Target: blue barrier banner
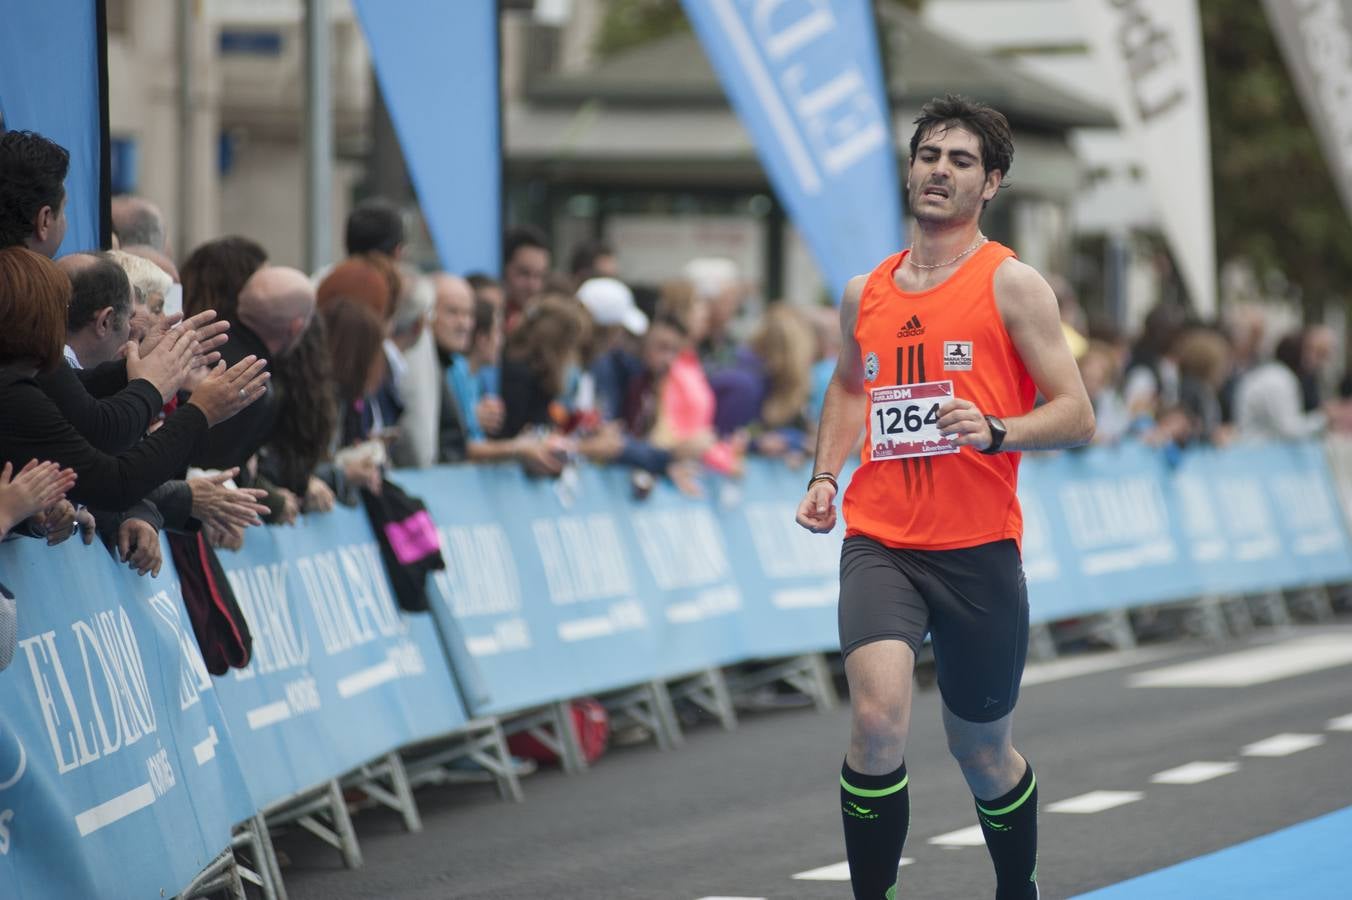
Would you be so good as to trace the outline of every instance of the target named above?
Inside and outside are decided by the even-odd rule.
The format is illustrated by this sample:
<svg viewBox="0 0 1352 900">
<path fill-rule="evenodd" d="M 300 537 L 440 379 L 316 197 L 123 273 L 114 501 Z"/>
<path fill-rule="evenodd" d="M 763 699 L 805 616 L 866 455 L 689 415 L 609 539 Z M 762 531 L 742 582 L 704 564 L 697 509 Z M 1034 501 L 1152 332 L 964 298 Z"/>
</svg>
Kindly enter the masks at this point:
<svg viewBox="0 0 1352 900">
<path fill-rule="evenodd" d="M 1352 574 L 1346 531 L 1338 507 L 1337 494 L 1321 447 L 1315 443 L 1232 448 L 1226 451 L 1189 455 L 1172 477 L 1188 554 L 1200 580 L 1198 592 L 1252 592 L 1338 581 Z"/>
<path fill-rule="evenodd" d="M 140 898 L 174 895 L 229 843 L 231 826 L 251 816 L 253 809 L 215 692 L 184 612 L 171 565 L 158 579 L 140 578 L 114 562 L 101 546 L 85 547 L 75 539 L 53 549 L 26 538 L 0 546 L 0 578 L 18 598 L 19 646 L 12 665 L 0 674 L 0 887 L 0 895 L 19 900 L 64 900 L 71 897 Z"/>
<path fill-rule="evenodd" d="M 1137 445 L 1122 446 L 1066 453 L 1044 459 L 1029 459 L 1023 468 L 1030 471 L 1045 465 L 1038 494 L 1048 506 L 1054 542 L 1070 563 L 1063 571 L 1056 592 L 1070 604 L 1064 613 L 1038 595 L 1030 582 L 1030 599 L 1035 617 L 1044 620 L 1185 597 L 1194 592 L 1195 576 L 1181 548 L 1167 498 L 1164 461 L 1159 451 Z"/>
<path fill-rule="evenodd" d="M 247 669 L 233 670 L 217 686 L 238 754 L 249 761 L 244 771 L 253 800 L 261 808 L 347 772 L 402 745 L 450 733 L 467 721 L 429 615 L 401 613 L 396 605 L 364 513 L 340 507 L 322 516 L 308 516 L 300 527 L 253 529 L 242 552 L 219 554 L 227 576 L 252 631 L 254 657 Z"/>
<path fill-rule="evenodd" d="M 902 204 L 871 0 L 748 2 L 744 0 L 684 0 L 683 6 L 739 118 L 751 136 L 776 194 L 805 238 L 829 288 L 838 299 L 850 277 L 868 272 L 903 245 Z"/>
<path fill-rule="evenodd" d="M 70 151 L 70 166 L 65 186 L 68 229 L 57 254 L 101 248 L 101 185 L 103 128 L 100 95 L 100 38 L 97 27 L 96 4 L 85 0 L 48 0 L 38 3 L 21 0 L 0 0 L 0 122 L 7 131 L 26 130 L 38 132 Z"/>
<path fill-rule="evenodd" d="M 1173 469 L 1157 451 L 1134 445 L 1024 459 L 1020 475 L 1020 495 L 1025 517 L 1024 563 L 1034 621 L 1047 621 L 1156 602 L 1180 600 L 1207 594 L 1258 592 L 1340 581 L 1352 577 L 1352 549 L 1327 460 L 1318 444 L 1285 444 L 1188 451 Z"/>
<path fill-rule="evenodd" d="M 499 120 L 498 4 L 493 2 L 446 2 L 442 0 L 402 0 L 397 3 L 355 0 L 353 4 L 367 40 L 377 78 L 442 267 L 453 272 L 499 272 L 501 264 L 501 146 Z"/>
<path fill-rule="evenodd" d="M 455 467 L 399 474 L 401 485 L 424 499 L 440 531 L 447 570 L 435 576 L 439 601 L 448 605 L 485 680 L 491 702 L 474 713 L 505 713 L 581 695 L 603 692 L 652 679 L 661 667 L 653 597 L 641 591 L 636 551 L 627 536 L 626 505 L 615 502 L 621 482 L 605 480 L 618 474 L 585 469 L 575 484 L 523 477 L 515 467 Z"/>
<path fill-rule="evenodd" d="M 734 562 L 746 609 L 738 621 L 745 657 L 772 658 L 831 649 L 836 647 L 840 552 L 844 534 L 843 520 L 827 535 L 811 534 L 796 524 L 795 515 L 810 469 L 789 470 L 780 465 L 748 465 L 737 500 L 718 512 L 718 518 L 726 523 L 727 556 Z M 846 486 L 851 469 L 844 471 L 838 481 Z"/>
</svg>

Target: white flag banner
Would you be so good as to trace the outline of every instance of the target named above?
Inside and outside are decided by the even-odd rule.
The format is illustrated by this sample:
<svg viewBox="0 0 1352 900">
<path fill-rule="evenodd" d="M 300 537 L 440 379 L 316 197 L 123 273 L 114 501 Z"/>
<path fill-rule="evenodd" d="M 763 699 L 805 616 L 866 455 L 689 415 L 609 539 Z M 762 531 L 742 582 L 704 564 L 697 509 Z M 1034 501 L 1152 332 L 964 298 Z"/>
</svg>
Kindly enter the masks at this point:
<svg viewBox="0 0 1352 900">
<path fill-rule="evenodd" d="M 1197 314 L 1211 318 L 1216 312 L 1216 270 L 1211 158 L 1201 37 L 1196 0 L 1077 0 L 1076 7 L 1095 53 L 1109 73 L 1120 125 L 1137 146 L 1163 233 L 1170 246 Z"/>
<path fill-rule="evenodd" d="M 1265 0 L 1266 11 L 1308 116 L 1317 135 L 1345 208 L 1352 218 L 1352 0 Z"/>
</svg>

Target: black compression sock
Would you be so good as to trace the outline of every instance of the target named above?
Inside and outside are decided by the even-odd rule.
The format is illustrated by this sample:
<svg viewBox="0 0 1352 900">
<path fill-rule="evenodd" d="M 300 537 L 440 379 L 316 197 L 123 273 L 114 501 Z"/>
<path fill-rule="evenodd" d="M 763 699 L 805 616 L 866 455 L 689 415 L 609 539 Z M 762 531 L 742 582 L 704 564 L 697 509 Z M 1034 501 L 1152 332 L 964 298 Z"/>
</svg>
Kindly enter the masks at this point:
<svg viewBox="0 0 1352 900">
<path fill-rule="evenodd" d="M 978 817 L 996 873 L 997 881 L 996 900 L 1035 900 L 1038 895 L 1036 884 L 1037 872 L 1037 782 L 1031 766 L 1025 761 L 1027 769 L 1017 785 L 1007 794 L 990 801 L 976 800 Z"/>
<path fill-rule="evenodd" d="M 902 850 L 909 825 L 909 802 L 908 779 L 904 763 L 894 772 L 884 775 L 867 775 L 854 772 L 847 763 L 842 766 L 840 794 L 847 856 L 856 900 L 893 900 Z"/>
</svg>

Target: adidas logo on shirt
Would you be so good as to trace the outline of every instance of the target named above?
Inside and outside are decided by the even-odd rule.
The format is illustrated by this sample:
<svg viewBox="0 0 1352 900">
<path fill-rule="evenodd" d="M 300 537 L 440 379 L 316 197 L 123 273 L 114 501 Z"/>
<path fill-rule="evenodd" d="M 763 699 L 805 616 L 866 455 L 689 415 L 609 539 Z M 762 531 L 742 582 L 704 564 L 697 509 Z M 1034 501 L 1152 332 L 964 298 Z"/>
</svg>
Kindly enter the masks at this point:
<svg viewBox="0 0 1352 900">
<path fill-rule="evenodd" d="M 898 331 L 896 336 L 899 338 L 920 336 L 924 334 L 925 329 L 918 317 L 914 314 Z"/>
</svg>

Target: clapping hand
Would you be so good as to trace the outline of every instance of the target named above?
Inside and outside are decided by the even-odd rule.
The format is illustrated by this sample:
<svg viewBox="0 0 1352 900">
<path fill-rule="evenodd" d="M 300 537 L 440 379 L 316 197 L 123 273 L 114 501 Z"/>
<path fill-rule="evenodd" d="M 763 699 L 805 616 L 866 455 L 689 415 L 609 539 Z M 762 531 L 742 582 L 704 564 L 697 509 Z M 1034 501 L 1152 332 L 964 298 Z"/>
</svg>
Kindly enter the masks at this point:
<svg viewBox="0 0 1352 900">
<path fill-rule="evenodd" d="M 49 461 L 40 463 L 31 459 L 17 475 L 13 477 L 13 464 L 6 462 L 0 472 L 0 536 L 20 522 L 45 510 L 64 500 L 65 494 L 74 487 L 76 476 L 74 470 L 61 468 L 58 464 Z"/>
</svg>

